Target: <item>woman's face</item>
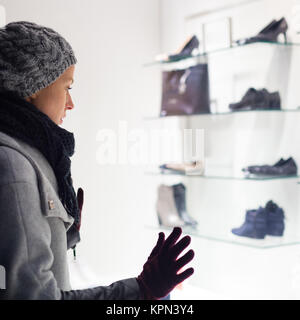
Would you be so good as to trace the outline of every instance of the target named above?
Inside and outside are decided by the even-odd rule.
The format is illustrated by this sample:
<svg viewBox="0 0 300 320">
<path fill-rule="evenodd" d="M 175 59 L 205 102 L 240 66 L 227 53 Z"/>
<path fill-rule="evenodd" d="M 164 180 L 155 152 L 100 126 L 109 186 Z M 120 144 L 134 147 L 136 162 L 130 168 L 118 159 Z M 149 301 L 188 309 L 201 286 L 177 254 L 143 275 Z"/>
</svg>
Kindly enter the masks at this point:
<svg viewBox="0 0 300 320">
<path fill-rule="evenodd" d="M 73 83 L 73 78 L 75 67 L 76 66 L 72 65 L 54 82 L 52 84 L 29 97 L 26 100 L 36 106 L 39 110 L 45 114 L 54 122 L 58 125 L 61 125 L 63 122 L 62 118 L 66 117 L 66 111 L 74 108 L 73 102 L 69 92 L 71 84 Z"/>
</svg>

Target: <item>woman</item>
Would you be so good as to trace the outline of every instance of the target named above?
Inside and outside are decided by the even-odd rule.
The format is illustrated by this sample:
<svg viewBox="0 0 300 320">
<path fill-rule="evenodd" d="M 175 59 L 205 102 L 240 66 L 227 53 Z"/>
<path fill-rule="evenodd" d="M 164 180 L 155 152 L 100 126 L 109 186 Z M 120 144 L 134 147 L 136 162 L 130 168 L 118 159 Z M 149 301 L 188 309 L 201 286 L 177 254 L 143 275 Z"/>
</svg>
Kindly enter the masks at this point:
<svg viewBox="0 0 300 320">
<path fill-rule="evenodd" d="M 83 191 L 79 188 L 76 196 L 73 186 L 70 169 L 71 163 L 70 158 L 74 152 L 74 137 L 72 133 L 60 127 L 67 110 L 72 110 L 74 106 L 69 92 L 70 86 L 73 82 L 76 60 L 73 50 L 66 40 L 54 30 L 28 22 L 21 21 L 10 23 L 0 30 L 0 258 L 0 265 L 4 266 L 6 271 L 6 290 L 0 290 L 0 299 L 158 299 L 164 297 L 177 285 L 193 273 L 192 267 L 177 275 L 179 269 L 193 259 L 194 253 L 191 249 L 178 260 L 177 256 L 190 244 L 190 237 L 186 236 L 176 243 L 181 234 L 181 228 L 175 228 L 166 241 L 164 233 L 160 233 L 157 243 L 138 277 L 117 281 L 108 286 L 102 286 L 84 290 L 71 290 L 66 257 L 67 249 L 74 248 L 80 239 L 79 233 L 83 200 Z"/>
</svg>

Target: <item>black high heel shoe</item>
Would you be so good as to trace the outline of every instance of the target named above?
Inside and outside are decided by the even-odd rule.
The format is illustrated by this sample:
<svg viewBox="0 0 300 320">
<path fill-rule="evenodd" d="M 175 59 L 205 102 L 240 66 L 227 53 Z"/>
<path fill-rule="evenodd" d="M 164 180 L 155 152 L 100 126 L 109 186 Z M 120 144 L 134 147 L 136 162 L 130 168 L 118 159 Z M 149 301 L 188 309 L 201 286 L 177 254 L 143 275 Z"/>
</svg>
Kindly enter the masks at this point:
<svg viewBox="0 0 300 320">
<path fill-rule="evenodd" d="M 287 43 L 287 39 L 286 32 L 288 28 L 288 25 L 286 20 L 283 16 L 281 19 L 277 21 L 275 20 L 271 21 L 266 27 L 259 32 L 256 36 L 244 39 L 238 40 L 235 42 L 239 45 L 241 45 L 256 42 L 277 42 L 278 40 L 278 36 L 283 33 L 284 37 L 285 43 Z"/>
<path fill-rule="evenodd" d="M 189 37 L 182 46 L 182 47 L 178 49 L 176 53 L 170 55 L 167 57 L 171 60 L 174 60 L 182 58 L 191 55 L 193 50 L 199 47 L 199 42 L 198 38 L 194 35 L 190 37 Z"/>
<path fill-rule="evenodd" d="M 186 39 L 186 40 L 180 48 L 173 53 L 171 54 L 160 54 L 156 56 L 156 60 L 161 61 L 176 61 L 192 55 L 193 50 L 198 48 L 199 46 L 199 41 L 196 35 L 193 35 Z"/>
</svg>

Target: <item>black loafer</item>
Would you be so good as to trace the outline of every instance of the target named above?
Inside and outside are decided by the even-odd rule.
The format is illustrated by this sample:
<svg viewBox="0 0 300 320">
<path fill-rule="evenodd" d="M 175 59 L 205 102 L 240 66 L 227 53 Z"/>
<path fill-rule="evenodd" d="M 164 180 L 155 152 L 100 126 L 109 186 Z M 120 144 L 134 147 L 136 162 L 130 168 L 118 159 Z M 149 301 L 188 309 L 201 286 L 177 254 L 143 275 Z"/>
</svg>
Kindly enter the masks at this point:
<svg viewBox="0 0 300 320">
<path fill-rule="evenodd" d="M 297 166 L 293 158 L 291 157 L 285 160 L 281 159 L 276 163 L 273 165 L 260 165 L 248 166 L 247 168 L 243 168 L 242 171 L 248 176 L 254 175 L 259 176 L 284 176 L 297 175 Z"/>
<path fill-rule="evenodd" d="M 279 92 L 270 93 L 265 89 L 257 90 L 253 88 L 249 88 L 245 94 L 242 98 L 240 102 L 234 103 L 229 104 L 229 108 L 233 111 L 248 110 L 281 109 L 280 97 Z"/>
</svg>

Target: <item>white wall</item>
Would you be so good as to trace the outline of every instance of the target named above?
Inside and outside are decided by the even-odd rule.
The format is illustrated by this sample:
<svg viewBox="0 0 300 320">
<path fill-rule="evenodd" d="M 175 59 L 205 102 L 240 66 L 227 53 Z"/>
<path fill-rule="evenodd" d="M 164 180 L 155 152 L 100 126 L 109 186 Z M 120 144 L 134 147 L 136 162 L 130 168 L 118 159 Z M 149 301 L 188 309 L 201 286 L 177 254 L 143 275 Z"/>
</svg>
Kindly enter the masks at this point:
<svg viewBox="0 0 300 320">
<path fill-rule="evenodd" d="M 3 27 L 1 26 L 5 25 L 6 17 L 5 12 L 5 8 L 2 6 L 0 6 L 0 26 Z"/>
<path fill-rule="evenodd" d="M 299 245 L 272 249 L 257 249 L 193 237 L 193 245 L 196 250 L 195 264 L 196 270 L 191 282 L 203 288 L 217 292 L 228 298 L 300 298 L 299 273 Z M 192 128 L 205 128 L 206 164 L 228 167 L 236 174 L 242 167 L 252 164 L 271 164 L 283 157 L 293 156 L 300 165 L 299 130 L 300 113 L 257 114 L 246 113 L 227 116 L 209 116 L 195 117 L 188 123 Z M 231 228 L 240 226 L 244 220 L 246 209 L 253 209 L 265 205 L 268 200 L 272 199 L 285 210 L 286 218 L 285 238 L 278 242 L 292 239 L 299 240 L 300 231 L 299 218 L 299 187 L 296 180 L 280 180 L 272 182 L 257 182 L 194 179 L 185 179 L 188 195 L 188 211 L 198 220 L 200 233 L 230 241 Z M 256 88 L 265 87 L 272 91 L 279 90 L 282 98 L 282 108 L 296 108 L 299 104 L 299 49 L 285 50 L 283 56 L 280 49 L 256 48 L 234 49 L 248 51 L 240 55 L 234 51 L 209 57 L 209 61 L 212 98 L 218 99 L 220 111 L 227 111 L 229 102 L 238 101 L 248 88 L 252 86 Z M 245 1 L 241 0 L 204 1 L 194 0 L 162 0 L 162 52 L 172 52 L 184 41 L 188 34 L 193 33 L 201 36 L 201 23 L 207 21 L 229 16 L 233 17 L 233 39 L 254 35 L 274 18 L 278 19 L 285 16 L 289 24 L 288 36 L 290 41 L 300 42 L 293 24 L 293 7 L 295 1 L 278 0 L 274 1 L 264 0 Z M 254 240 L 253 245 L 264 245 L 260 240 Z M 237 81 L 232 75 L 245 76 Z"/>
<path fill-rule="evenodd" d="M 160 20 L 158 0 L 88 0 L 55 0 L 51 1 L 35 0 L 0 0 L 0 4 L 6 8 L 7 21 L 27 20 L 51 27 L 62 34 L 72 45 L 78 60 L 75 73 L 75 81 L 71 92 L 76 108 L 68 114 L 64 126 L 68 130 L 74 132 L 76 140 L 76 152 L 72 159 L 74 188 L 83 187 L 85 194 L 85 201 L 83 209 L 82 240 L 77 249 L 78 261 L 85 261 L 100 278 L 107 277 L 117 280 L 121 277 L 137 276 L 156 241 L 157 231 L 144 231 L 144 220 L 147 215 L 153 215 L 152 208 L 154 202 L 155 186 L 150 186 L 141 168 L 130 165 L 100 166 L 96 160 L 96 154 L 99 147 L 96 137 L 98 130 L 105 128 L 117 130 L 119 120 L 128 121 L 128 129 L 143 127 L 143 117 L 157 107 L 158 92 L 157 71 L 151 69 L 146 70 L 141 66 L 147 62 L 159 51 L 160 38 L 159 33 Z"/>
</svg>

